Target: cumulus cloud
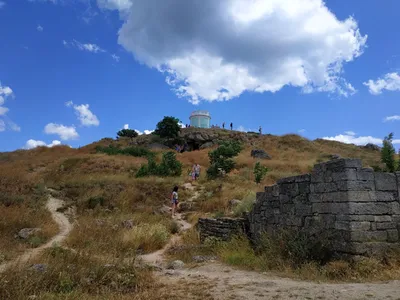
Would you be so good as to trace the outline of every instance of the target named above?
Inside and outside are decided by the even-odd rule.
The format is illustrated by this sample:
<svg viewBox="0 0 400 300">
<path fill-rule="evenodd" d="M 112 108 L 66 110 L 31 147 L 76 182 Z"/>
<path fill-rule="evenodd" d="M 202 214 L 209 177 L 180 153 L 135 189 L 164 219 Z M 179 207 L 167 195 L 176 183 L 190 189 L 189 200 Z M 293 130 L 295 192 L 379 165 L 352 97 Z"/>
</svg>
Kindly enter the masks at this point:
<svg viewBox="0 0 400 300">
<path fill-rule="evenodd" d="M 383 78 L 379 78 L 376 80 L 371 80 L 371 79 L 366 82 L 362 83 L 369 88 L 369 92 L 374 95 L 378 95 L 382 93 L 383 90 L 392 91 L 400 91 L 400 76 L 399 74 L 394 72 L 395 73 L 390 73 L 386 74 Z"/>
<path fill-rule="evenodd" d="M 384 122 L 395 121 L 400 121 L 400 115 L 392 115 L 394 116 L 389 116 L 384 119 Z"/>
<path fill-rule="evenodd" d="M 0 9 L 4 7 L 6 4 L 5 2 L 1 1 L 0 2 Z"/>
<path fill-rule="evenodd" d="M 135 131 L 140 135 L 146 134 L 144 135 L 150 134 L 155 131 L 153 130 L 144 130 L 143 132 L 135 129 L 133 130 Z"/>
<path fill-rule="evenodd" d="M 69 47 L 73 47 L 82 51 L 85 51 L 93 53 L 99 53 L 106 52 L 106 51 L 96 44 L 88 43 L 82 43 L 74 39 L 72 42 L 68 42 L 65 40 L 62 41 L 64 46 Z"/>
<path fill-rule="evenodd" d="M 383 141 L 381 138 L 378 138 L 370 136 L 357 136 L 354 134 L 347 134 L 350 132 L 346 132 L 348 133 L 341 134 L 331 137 L 323 137 L 322 139 L 341 142 L 343 143 L 350 144 L 361 145 L 365 145 L 369 143 L 381 145 Z M 393 144 L 400 144 L 400 139 L 394 139 L 396 140 L 392 140 Z M 349 133 L 353 133 L 355 132 L 351 132 Z"/>
<path fill-rule="evenodd" d="M 123 127 L 123 129 L 129 129 L 129 124 L 125 124 Z"/>
<path fill-rule="evenodd" d="M 202 100 L 213 101 L 229 100 L 240 95 L 245 91 L 262 92 L 276 92 L 287 85 L 301 88 L 305 93 L 316 92 L 338 93 L 343 96 L 349 96 L 356 92 L 355 88 L 342 77 L 344 64 L 353 60 L 362 54 L 368 37 L 360 33 L 357 22 L 351 17 L 340 21 L 328 8 L 322 0 L 227 0 L 223 1 L 207 0 L 200 1 L 192 0 L 183 1 L 169 0 L 138 0 L 134 1 L 98 0 L 99 7 L 120 10 L 124 23 L 119 32 L 118 41 L 124 48 L 132 53 L 138 61 L 165 74 L 167 82 L 179 97 L 186 97 L 195 105 Z"/>
<path fill-rule="evenodd" d="M 40 25 L 38 25 L 37 27 L 37 31 L 41 32 L 45 29 Z"/>
<path fill-rule="evenodd" d="M 8 128 L 12 130 L 13 131 L 21 131 L 21 128 L 7 117 L 7 114 L 9 110 L 8 108 L 4 106 L 6 101 L 10 98 L 14 97 L 14 94 L 12 90 L 9 86 L 3 86 L 0 81 L 0 123 L 1 121 L 0 128 L 0 132 L 4 131 Z"/>
<path fill-rule="evenodd" d="M 73 107 L 77 116 L 79 121 L 80 121 L 81 125 L 89 127 L 90 126 L 99 126 L 100 122 L 96 115 L 92 113 L 92 111 L 88 108 L 90 108 L 89 104 L 73 105 L 75 104 L 71 101 L 67 102 L 66 101 L 66 106 L 69 107 Z"/>
<path fill-rule="evenodd" d="M 354 136 L 357 134 L 353 131 L 345 131 L 345 134 L 350 136 Z"/>
<path fill-rule="evenodd" d="M 132 5 L 132 0 L 97 0 L 97 3 L 100 8 L 108 9 L 113 10 L 125 11 L 129 9 Z"/>
<path fill-rule="evenodd" d="M 43 141 L 30 139 L 31 140 L 28 140 L 23 148 L 29 150 L 29 149 L 33 149 L 40 146 L 51 147 L 57 146 L 62 144 L 61 143 L 61 142 L 57 140 L 53 140 L 52 143 L 48 144 L 47 144 L 44 142 Z"/>
<path fill-rule="evenodd" d="M 298 133 L 305 133 L 307 131 L 305 129 L 302 129 L 298 130 Z"/>
<path fill-rule="evenodd" d="M 59 135 L 60 139 L 63 140 L 71 140 L 79 138 L 79 135 L 76 130 L 75 127 L 70 127 L 59 124 L 51 123 L 50 123 L 45 126 L 44 132 L 47 134 L 54 134 Z"/>
</svg>

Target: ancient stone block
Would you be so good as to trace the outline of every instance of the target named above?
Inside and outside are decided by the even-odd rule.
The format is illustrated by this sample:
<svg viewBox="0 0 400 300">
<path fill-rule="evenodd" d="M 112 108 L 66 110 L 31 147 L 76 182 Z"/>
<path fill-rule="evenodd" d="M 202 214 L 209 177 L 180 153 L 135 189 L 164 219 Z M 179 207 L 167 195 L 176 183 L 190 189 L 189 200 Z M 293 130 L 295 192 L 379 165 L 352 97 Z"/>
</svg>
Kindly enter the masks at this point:
<svg viewBox="0 0 400 300">
<path fill-rule="evenodd" d="M 364 215 L 380 215 L 391 214 L 392 210 L 392 208 L 391 204 L 385 203 L 368 203 L 370 202 L 362 203 L 356 203 L 350 202 L 347 207 L 348 211 L 349 214 Z"/>
<path fill-rule="evenodd" d="M 376 201 L 376 195 L 374 191 L 348 191 L 346 194 L 348 199 L 347 200 L 347 201 L 352 202 L 371 202 Z"/>
<path fill-rule="evenodd" d="M 362 164 L 361 159 L 337 159 L 339 160 L 334 160 L 323 163 L 325 166 L 326 170 L 332 170 L 337 171 L 341 169 L 350 168 L 360 169 L 362 168 Z"/>
<path fill-rule="evenodd" d="M 373 181 L 374 179 L 374 173 L 372 169 L 366 169 L 364 168 L 358 171 L 357 172 L 357 180 L 366 181 Z"/>
<path fill-rule="evenodd" d="M 320 183 L 324 182 L 324 173 L 322 171 L 318 171 L 314 169 L 312 173 L 311 172 L 311 176 L 310 181 L 313 183 Z"/>
<path fill-rule="evenodd" d="M 299 216 L 311 215 L 312 211 L 312 207 L 311 204 L 296 203 L 295 206 L 295 213 L 298 217 Z"/>
<path fill-rule="evenodd" d="M 332 178 L 334 181 L 338 181 L 345 180 L 343 181 L 349 180 L 353 180 L 353 181 L 357 180 L 357 173 L 356 169 L 346 169 L 340 172 L 333 172 L 332 174 Z"/>
<path fill-rule="evenodd" d="M 396 175 L 391 173 L 384 173 L 376 172 L 375 175 L 375 180 L 376 190 L 381 191 L 397 191 L 397 184 Z"/>
<path fill-rule="evenodd" d="M 400 206 L 399 202 L 392 202 L 391 205 L 392 210 L 391 213 L 396 215 L 400 215 Z"/>
<path fill-rule="evenodd" d="M 386 231 L 351 231 L 350 233 L 350 237 L 351 241 L 358 242 L 369 242 L 376 241 L 380 242 L 387 241 L 387 235 Z"/>
<path fill-rule="evenodd" d="M 282 194 L 291 196 L 292 197 L 293 197 L 299 194 L 298 184 L 296 183 L 284 183 L 279 185 L 279 194 L 282 195 Z"/>
<path fill-rule="evenodd" d="M 375 219 L 372 221 L 379 222 L 392 222 L 392 217 L 390 216 L 376 216 L 372 217 Z"/>
<path fill-rule="evenodd" d="M 295 213 L 295 206 L 292 204 L 282 204 L 281 209 L 281 213 L 285 214 L 289 214 L 294 215 Z"/>
<path fill-rule="evenodd" d="M 288 195 L 285 194 L 281 194 L 280 193 L 279 198 L 280 203 L 284 204 L 286 203 L 290 203 L 292 202 L 292 198 Z"/>
<path fill-rule="evenodd" d="M 299 193 L 302 194 L 310 193 L 310 183 L 308 182 L 303 182 L 298 184 Z"/>
<path fill-rule="evenodd" d="M 379 222 L 377 223 L 376 224 L 376 229 L 379 230 L 395 229 L 397 228 L 396 224 L 395 224 L 392 222 L 385 222 L 381 223 Z"/>
<path fill-rule="evenodd" d="M 335 224 L 335 229 L 342 230 L 351 230 L 360 231 L 358 230 L 365 231 L 370 230 L 371 226 L 371 223 L 369 222 L 363 222 L 345 221 L 336 221 Z"/>
<path fill-rule="evenodd" d="M 371 215 L 336 215 L 336 220 L 339 221 L 351 221 L 368 222 L 374 222 L 376 217 L 375 217 Z"/>
<path fill-rule="evenodd" d="M 310 186 L 310 192 L 313 193 L 325 193 L 334 192 L 338 190 L 336 184 L 332 182 L 328 183 L 311 183 Z"/>
<path fill-rule="evenodd" d="M 390 242 L 398 242 L 399 240 L 399 233 L 397 229 L 390 229 L 392 230 L 387 230 L 387 241 Z"/>
<path fill-rule="evenodd" d="M 397 200 L 397 192 L 389 191 L 390 192 L 377 191 L 375 192 L 376 200 L 376 201 L 383 202 L 392 202 Z"/>
<path fill-rule="evenodd" d="M 375 186 L 374 181 L 338 181 L 337 184 L 338 190 L 343 191 L 371 191 L 375 190 Z"/>
<path fill-rule="evenodd" d="M 313 203 L 312 206 L 312 213 L 329 214 L 346 214 L 348 213 L 349 205 L 348 203 Z"/>
<path fill-rule="evenodd" d="M 303 174 L 305 175 L 300 175 L 295 177 L 295 182 L 298 183 L 310 182 L 311 178 L 311 175 L 309 174 Z"/>
</svg>

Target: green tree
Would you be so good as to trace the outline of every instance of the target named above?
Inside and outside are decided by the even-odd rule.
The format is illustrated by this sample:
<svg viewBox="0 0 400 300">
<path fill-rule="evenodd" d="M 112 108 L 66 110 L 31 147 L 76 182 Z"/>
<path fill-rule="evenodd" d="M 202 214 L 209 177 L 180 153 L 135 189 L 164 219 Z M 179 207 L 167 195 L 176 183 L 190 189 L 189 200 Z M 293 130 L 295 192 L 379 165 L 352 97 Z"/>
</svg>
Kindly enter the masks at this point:
<svg viewBox="0 0 400 300">
<path fill-rule="evenodd" d="M 123 129 L 117 132 L 117 134 L 118 137 L 125 137 L 134 138 L 138 136 L 138 134 L 135 130 L 127 129 Z"/>
<path fill-rule="evenodd" d="M 260 162 L 257 162 L 255 165 L 253 173 L 254 173 L 255 179 L 255 181 L 258 185 L 261 182 L 267 173 L 268 172 L 268 168 L 264 166 L 262 166 Z"/>
<path fill-rule="evenodd" d="M 235 163 L 232 158 L 238 155 L 242 149 L 242 145 L 234 140 L 229 142 L 225 142 L 218 147 L 218 148 L 214 150 L 209 152 L 210 166 L 207 170 L 207 175 L 208 179 L 214 179 L 220 176 L 225 173 L 229 173 L 235 167 Z"/>
<path fill-rule="evenodd" d="M 158 122 L 156 129 L 154 133 L 162 138 L 174 138 L 178 137 L 181 128 L 179 124 L 179 119 L 169 116 L 171 117 L 165 116 L 162 121 Z"/>
<path fill-rule="evenodd" d="M 384 138 L 383 142 L 383 146 L 381 152 L 381 159 L 382 163 L 384 163 L 386 167 L 386 171 L 390 172 L 394 172 L 396 170 L 395 151 L 392 142 L 394 134 L 390 133 L 387 137 Z"/>
</svg>

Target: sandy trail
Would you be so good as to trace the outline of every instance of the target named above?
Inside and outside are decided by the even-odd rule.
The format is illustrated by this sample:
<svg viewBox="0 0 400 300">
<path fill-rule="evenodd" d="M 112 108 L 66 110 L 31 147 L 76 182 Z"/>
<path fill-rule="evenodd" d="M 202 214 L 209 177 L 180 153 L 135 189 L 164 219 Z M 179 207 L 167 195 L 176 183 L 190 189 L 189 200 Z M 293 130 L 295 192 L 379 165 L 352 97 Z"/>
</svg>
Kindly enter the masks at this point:
<svg viewBox="0 0 400 300">
<path fill-rule="evenodd" d="M 41 253 L 44 249 L 52 247 L 55 244 L 59 244 L 67 237 L 71 230 L 72 230 L 73 226 L 68 219 L 63 213 L 57 211 L 57 209 L 62 207 L 64 203 L 62 200 L 52 197 L 54 196 L 49 195 L 46 207 L 50 212 L 54 221 L 56 222 L 59 227 L 59 233 L 50 240 L 45 244 L 37 248 L 31 249 L 26 251 L 25 253 L 13 260 L 4 264 L 0 265 L 0 273 L 13 266 L 19 266 L 26 263 Z"/>
</svg>

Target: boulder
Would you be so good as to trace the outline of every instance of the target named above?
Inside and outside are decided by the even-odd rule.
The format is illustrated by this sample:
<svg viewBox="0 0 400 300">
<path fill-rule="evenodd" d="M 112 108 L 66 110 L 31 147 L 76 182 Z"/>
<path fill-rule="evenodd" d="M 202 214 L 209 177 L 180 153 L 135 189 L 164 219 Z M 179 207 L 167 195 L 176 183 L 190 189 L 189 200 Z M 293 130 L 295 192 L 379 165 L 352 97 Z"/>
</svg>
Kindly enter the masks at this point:
<svg viewBox="0 0 400 300">
<path fill-rule="evenodd" d="M 169 207 L 165 205 L 162 206 L 162 207 L 157 210 L 157 212 L 161 214 L 165 214 L 166 215 L 171 213 L 171 207 Z"/>
<path fill-rule="evenodd" d="M 199 149 L 201 150 L 204 149 L 210 148 L 214 146 L 214 143 L 212 142 L 207 142 L 203 144 L 202 144 Z"/>
<path fill-rule="evenodd" d="M 192 211 L 194 208 L 194 203 L 190 202 L 180 202 L 178 205 L 178 210 L 179 212 Z"/>
<path fill-rule="evenodd" d="M 41 228 L 22 228 L 17 235 L 17 237 L 23 239 L 27 239 L 33 235 L 41 231 Z"/>
<path fill-rule="evenodd" d="M 132 229 L 134 226 L 135 225 L 133 220 L 126 220 L 122 222 L 122 227 L 128 229 Z"/>
<path fill-rule="evenodd" d="M 241 200 L 233 199 L 229 201 L 230 208 L 231 207 L 235 207 L 243 202 Z"/>
<path fill-rule="evenodd" d="M 183 261 L 179 260 L 176 260 L 174 261 L 169 264 L 168 263 L 167 269 L 171 270 L 175 270 L 182 269 L 185 265 Z"/>
<path fill-rule="evenodd" d="M 200 263 L 212 260 L 217 260 L 217 257 L 215 256 L 193 256 L 192 260 L 196 262 L 196 263 Z"/>
<path fill-rule="evenodd" d="M 362 148 L 371 150 L 376 151 L 380 151 L 381 149 L 382 148 L 374 144 L 370 143 L 369 143 L 364 146 L 362 146 Z"/>
<path fill-rule="evenodd" d="M 46 271 L 48 266 L 45 264 L 34 264 L 31 268 L 36 271 L 39 272 L 43 273 L 44 272 Z"/>
<path fill-rule="evenodd" d="M 341 156 L 338 154 L 332 154 L 329 156 L 331 160 L 334 160 L 341 159 Z"/>
<path fill-rule="evenodd" d="M 271 159 L 270 155 L 263 150 L 261 149 L 253 149 L 251 152 L 251 156 L 254 158 L 267 159 Z"/>
</svg>

